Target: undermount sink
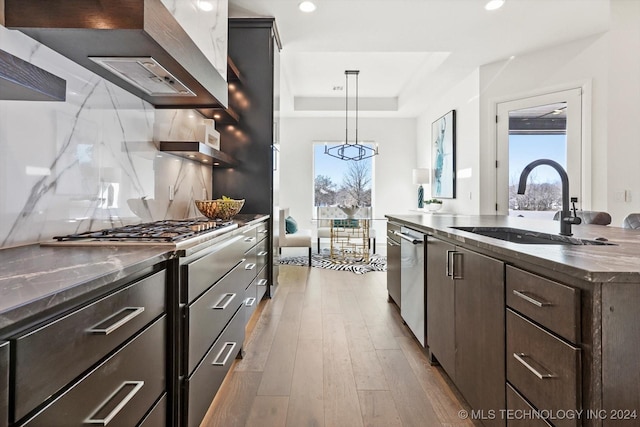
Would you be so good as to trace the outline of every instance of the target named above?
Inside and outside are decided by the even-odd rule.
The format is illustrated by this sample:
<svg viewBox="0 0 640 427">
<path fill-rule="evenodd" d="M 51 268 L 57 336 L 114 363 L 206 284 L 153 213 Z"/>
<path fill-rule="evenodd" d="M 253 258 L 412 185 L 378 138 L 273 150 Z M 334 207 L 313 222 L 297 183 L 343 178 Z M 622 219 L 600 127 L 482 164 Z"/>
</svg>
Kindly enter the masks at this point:
<svg viewBox="0 0 640 427">
<path fill-rule="evenodd" d="M 501 240 L 515 243 L 526 244 L 568 245 L 615 245 L 615 244 L 600 240 L 589 240 L 545 233 L 527 230 L 518 229 L 507 227 L 451 227 L 451 228 Z"/>
</svg>

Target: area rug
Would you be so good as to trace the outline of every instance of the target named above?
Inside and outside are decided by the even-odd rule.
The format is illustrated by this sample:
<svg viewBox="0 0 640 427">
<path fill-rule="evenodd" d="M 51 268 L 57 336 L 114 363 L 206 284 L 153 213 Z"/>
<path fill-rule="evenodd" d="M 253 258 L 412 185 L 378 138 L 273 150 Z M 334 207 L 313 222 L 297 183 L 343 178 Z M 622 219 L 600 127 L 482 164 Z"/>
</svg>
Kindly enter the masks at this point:
<svg viewBox="0 0 640 427">
<path fill-rule="evenodd" d="M 386 271 L 387 264 L 386 261 L 386 256 L 376 255 L 371 255 L 368 262 L 364 262 L 362 259 L 347 263 L 335 262 L 331 260 L 328 250 L 323 250 L 321 254 L 313 253 L 311 263 L 313 267 L 342 271 L 349 271 L 358 274 L 364 274 L 371 271 Z M 289 265 L 308 266 L 308 256 L 304 256 L 284 257 L 280 257 L 279 264 L 284 265 Z"/>
</svg>

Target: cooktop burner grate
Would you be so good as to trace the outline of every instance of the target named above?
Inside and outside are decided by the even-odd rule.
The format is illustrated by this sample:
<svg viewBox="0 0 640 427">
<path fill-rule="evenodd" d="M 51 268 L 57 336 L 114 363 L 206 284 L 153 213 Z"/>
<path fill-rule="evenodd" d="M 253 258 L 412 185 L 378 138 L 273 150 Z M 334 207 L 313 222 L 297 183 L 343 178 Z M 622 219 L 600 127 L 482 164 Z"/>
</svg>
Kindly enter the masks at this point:
<svg viewBox="0 0 640 427">
<path fill-rule="evenodd" d="M 164 220 L 146 223 L 130 225 L 102 230 L 71 234 L 64 236 L 55 236 L 53 239 L 59 242 L 84 241 L 99 241 L 112 242 L 125 241 L 129 242 L 137 240 L 150 243 L 157 242 L 178 242 L 221 228 L 233 225 L 233 221 L 216 221 L 203 218 L 191 218 L 193 219 L 175 220 Z"/>
</svg>

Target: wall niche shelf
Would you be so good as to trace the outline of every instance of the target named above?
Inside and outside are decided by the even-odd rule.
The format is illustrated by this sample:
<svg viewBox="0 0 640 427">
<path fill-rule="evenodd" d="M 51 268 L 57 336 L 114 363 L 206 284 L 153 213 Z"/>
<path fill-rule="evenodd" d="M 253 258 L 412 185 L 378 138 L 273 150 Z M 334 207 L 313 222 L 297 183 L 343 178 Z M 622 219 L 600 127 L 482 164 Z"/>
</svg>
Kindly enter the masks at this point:
<svg viewBox="0 0 640 427">
<path fill-rule="evenodd" d="M 198 161 L 204 164 L 227 168 L 237 166 L 237 161 L 232 157 L 227 154 L 198 141 L 160 141 L 160 151 L 191 160 Z"/>
<path fill-rule="evenodd" d="M 66 81 L 46 71 L 3 50 L 0 50 L 0 100 L 48 101 L 65 101 L 66 97 Z"/>
</svg>

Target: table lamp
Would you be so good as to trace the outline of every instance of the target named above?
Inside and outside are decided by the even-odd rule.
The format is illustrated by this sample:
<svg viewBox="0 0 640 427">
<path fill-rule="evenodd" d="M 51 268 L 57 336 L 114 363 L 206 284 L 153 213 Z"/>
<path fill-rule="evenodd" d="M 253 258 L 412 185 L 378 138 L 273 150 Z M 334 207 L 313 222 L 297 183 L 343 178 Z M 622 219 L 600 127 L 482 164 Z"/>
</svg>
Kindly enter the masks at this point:
<svg viewBox="0 0 640 427">
<path fill-rule="evenodd" d="M 418 190 L 418 208 L 420 209 L 424 208 L 424 191 L 423 184 L 428 184 L 430 181 L 430 169 L 426 168 L 418 168 L 413 170 L 413 183 L 419 185 Z"/>
</svg>

